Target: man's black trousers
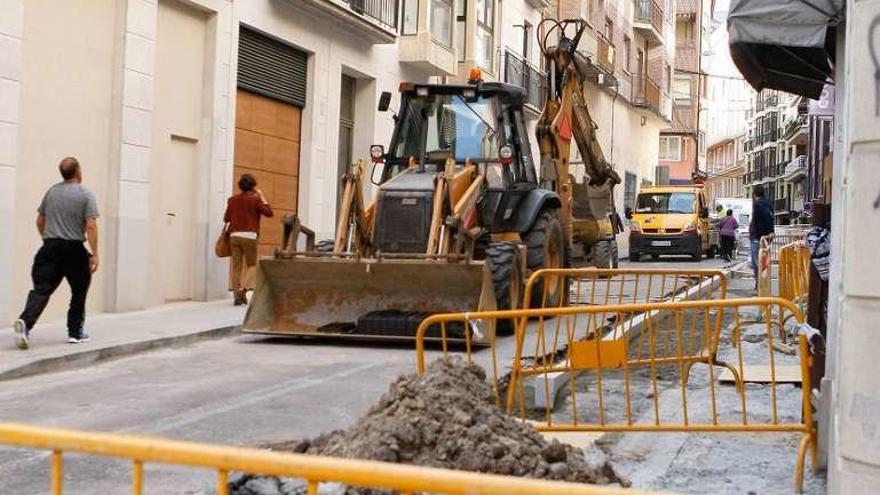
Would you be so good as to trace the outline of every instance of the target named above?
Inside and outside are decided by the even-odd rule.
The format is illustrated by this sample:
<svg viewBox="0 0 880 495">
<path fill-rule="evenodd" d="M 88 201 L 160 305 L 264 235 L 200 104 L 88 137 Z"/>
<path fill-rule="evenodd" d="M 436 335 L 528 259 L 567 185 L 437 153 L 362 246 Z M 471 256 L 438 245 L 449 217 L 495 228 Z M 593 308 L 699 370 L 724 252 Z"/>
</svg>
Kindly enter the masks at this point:
<svg viewBox="0 0 880 495">
<path fill-rule="evenodd" d="M 68 281 L 72 294 L 67 319 L 67 323 L 69 336 L 77 337 L 83 325 L 86 298 L 91 279 L 89 255 L 82 242 L 57 239 L 46 239 L 35 256 L 32 271 L 33 289 L 29 292 L 25 308 L 20 317 L 25 323 L 28 329 L 32 328 L 44 310 L 51 296 L 64 278 Z"/>
</svg>

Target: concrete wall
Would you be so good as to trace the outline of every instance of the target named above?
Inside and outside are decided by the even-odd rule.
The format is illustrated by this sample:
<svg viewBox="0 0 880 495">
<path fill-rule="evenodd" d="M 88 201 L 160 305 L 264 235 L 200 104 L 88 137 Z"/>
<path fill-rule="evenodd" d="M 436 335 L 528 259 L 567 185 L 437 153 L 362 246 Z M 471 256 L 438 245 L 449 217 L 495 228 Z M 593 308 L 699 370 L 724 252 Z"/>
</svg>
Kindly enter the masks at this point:
<svg viewBox="0 0 880 495">
<path fill-rule="evenodd" d="M 880 265 L 874 262 L 880 219 L 875 202 L 880 181 L 880 118 L 874 108 L 877 101 L 874 65 L 863 62 L 872 58 L 872 37 L 876 36 L 871 27 L 880 17 L 880 0 L 847 2 L 846 24 L 838 30 L 846 33 L 839 42 L 835 122 L 833 191 L 831 272 L 829 303 L 829 349 L 827 371 L 832 380 L 829 469 L 829 494 L 875 493 L 880 483 L 880 384 L 876 377 L 880 367 L 877 360 L 880 338 L 876 323 L 880 317 Z"/>
<path fill-rule="evenodd" d="M 15 235 L 8 235 L 16 229 L 16 205 L 18 197 L 16 193 L 16 173 L 18 166 L 18 144 L 20 121 L 21 61 L 23 29 L 23 0 L 0 0 L 0 232 L 8 234 L 0 235 L 0 260 L 13 260 L 0 263 L 0 324 L 12 319 L 13 307 L 13 296 L 19 289 L 14 280 L 15 254 Z"/>
<path fill-rule="evenodd" d="M 47 188 L 61 180 L 57 167 L 61 158 L 70 155 L 78 157 L 83 167 L 84 183 L 95 194 L 102 217 L 98 220 L 99 231 L 103 231 L 109 215 L 108 152 L 110 148 L 110 133 L 113 122 L 110 96 L 113 89 L 114 75 L 110 69 L 114 58 L 116 15 L 116 0 L 79 0 L 58 3 L 52 0 L 30 0 L 23 3 L 21 28 L 20 91 L 18 100 L 10 103 L 17 107 L 19 119 L 15 178 L 15 214 L 12 228 L 6 232 L 15 240 L 11 258 L 13 287 L 10 299 L 4 299 L 6 321 L 21 310 L 30 285 L 30 269 L 33 256 L 41 242 L 34 225 L 37 207 Z M 101 296 L 106 284 L 107 272 L 101 269 L 93 279 L 86 309 L 91 312 L 104 310 L 105 302 Z M 69 298 L 69 288 L 63 283 L 47 310 L 48 315 L 64 314 Z M 70 26 L 80 26 L 76 36 L 71 36 Z"/>
<path fill-rule="evenodd" d="M 159 3 L 154 0 L 79 0 L 61 3 L 47 0 L 20 2 L 5 0 L 0 7 L 0 145 L 0 186 L 10 203 L 0 204 L 0 228 L 13 234 L 0 238 L 0 260 L 0 324 L 9 323 L 19 312 L 31 284 L 29 274 L 33 254 L 41 242 L 34 227 L 35 209 L 46 189 L 59 180 L 56 165 L 63 156 L 76 155 L 84 167 L 84 184 L 95 192 L 101 214 L 99 229 L 101 266 L 91 285 L 88 312 L 136 309 L 164 302 L 166 281 L 153 279 L 154 267 L 161 264 L 184 281 L 183 297 L 201 299 L 222 296 L 226 291 L 213 288 L 225 277 L 225 264 L 217 262 L 210 250 L 219 222 L 211 233 L 208 219 L 219 219 L 229 188 L 227 121 L 229 116 L 231 0 L 166 1 L 162 7 L 185 10 L 199 19 L 200 63 L 193 69 L 190 55 L 178 70 L 168 69 L 169 79 L 164 86 L 155 85 Z M 187 196 L 188 216 L 186 226 L 177 230 L 187 237 L 178 260 L 172 263 L 160 253 L 180 248 L 157 234 L 154 225 L 167 221 L 162 211 L 163 187 L 174 183 L 173 172 L 159 173 L 156 162 L 173 170 L 167 156 L 153 155 L 156 129 L 164 130 L 159 136 L 164 145 L 172 133 L 187 137 L 193 144 L 187 176 Z M 50 318 L 64 314 L 68 289 L 62 285 L 44 316 Z M 173 25 L 163 43 L 188 43 Z M 154 120 L 155 108 L 170 108 L 170 117 Z M 172 117 L 178 111 L 190 112 L 183 121 Z M 77 36 L 71 36 L 70 26 L 76 26 Z M 193 73 L 185 83 L 187 68 Z"/>
</svg>

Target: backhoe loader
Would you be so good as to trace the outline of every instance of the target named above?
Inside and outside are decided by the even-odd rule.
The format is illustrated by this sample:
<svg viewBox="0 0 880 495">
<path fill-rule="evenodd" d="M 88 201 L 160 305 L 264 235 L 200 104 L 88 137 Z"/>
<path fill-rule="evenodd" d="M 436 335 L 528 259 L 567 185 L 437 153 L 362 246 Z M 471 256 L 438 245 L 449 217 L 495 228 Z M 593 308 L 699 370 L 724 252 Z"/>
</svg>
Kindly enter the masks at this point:
<svg viewBox="0 0 880 495">
<path fill-rule="evenodd" d="M 388 149 L 376 144 L 369 150 L 378 187 L 375 199 L 367 205 L 363 192 L 366 163 L 356 162 L 342 180 L 343 192 L 335 239 L 315 244 L 312 238 L 305 250 L 298 250 L 298 236 L 304 230 L 295 217 L 286 218 L 283 246 L 273 256 L 259 260 L 256 288 L 243 325 L 244 332 L 365 339 L 411 340 L 420 322 L 431 313 L 518 308 L 522 303 L 522 288 L 527 275 L 537 269 L 567 266 L 573 230 L 597 239 L 609 232 L 610 190 L 618 180 L 595 142 L 595 130 L 579 92 L 582 78 L 574 64 L 574 53 L 584 27 L 579 24 L 575 38 L 566 38 L 564 29 L 574 21 L 562 21 L 558 46 L 542 46 L 554 81 L 537 129 L 541 164 L 535 165 L 524 119 L 525 90 L 515 85 L 482 81 L 479 71 L 473 71 L 467 84 L 400 84 L 400 104 Z M 572 135 L 589 163 L 589 182 L 576 189 L 574 202 L 568 164 Z M 558 306 L 567 296 L 566 280 L 547 279 L 547 287 L 539 287 L 532 305 Z M 431 328 L 427 338 L 463 339 L 464 328 Z M 496 328 L 471 327 L 472 343 L 490 343 L 494 338 Z M 391 93 L 382 93 L 378 110 L 388 111 Z M 585 207 L 592 227 L 579 229 Z M 511 322 L 499 321 L 499 330 L 510 330 Z"/>
</svg>

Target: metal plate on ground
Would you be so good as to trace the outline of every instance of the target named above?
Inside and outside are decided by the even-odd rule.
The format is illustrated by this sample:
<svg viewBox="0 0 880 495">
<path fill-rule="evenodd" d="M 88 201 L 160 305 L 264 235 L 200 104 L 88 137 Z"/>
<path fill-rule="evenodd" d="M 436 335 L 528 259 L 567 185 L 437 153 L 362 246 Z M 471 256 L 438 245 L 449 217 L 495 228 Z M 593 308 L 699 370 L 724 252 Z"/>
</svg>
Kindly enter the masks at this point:
<svg viewBox="0 0 880 495">
<path fill-rule="evenodd" d="M 744 381 L 748 383 L 768 383 L 772 382 L 771 369 L 770 365 L 744 365 Z M 776 366 L 775 379 L 776 383 L 801 383 L 802 379 L 800 366 L 792 365 L 786 365 L 782 366 Z M 730 370 L 724 369 L 720 374 L 718 380 L 723 383 L 734 383 L 735 381 Z"/>
</svg>

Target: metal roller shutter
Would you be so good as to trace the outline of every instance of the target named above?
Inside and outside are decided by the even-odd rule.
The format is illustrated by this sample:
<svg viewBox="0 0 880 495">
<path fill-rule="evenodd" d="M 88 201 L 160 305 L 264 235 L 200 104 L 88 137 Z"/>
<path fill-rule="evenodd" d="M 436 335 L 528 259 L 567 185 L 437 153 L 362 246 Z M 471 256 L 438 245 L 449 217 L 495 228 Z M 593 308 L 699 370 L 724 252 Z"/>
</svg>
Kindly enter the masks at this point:
<svg viewBox="0 0 880 495">
<path fill-rule="evenodd" d="M 301 107 L 305 106 L 308 54 L 279 41 L 242 26 L 239 34 L 238 87 L 262 95 Z"/>
</svg>

